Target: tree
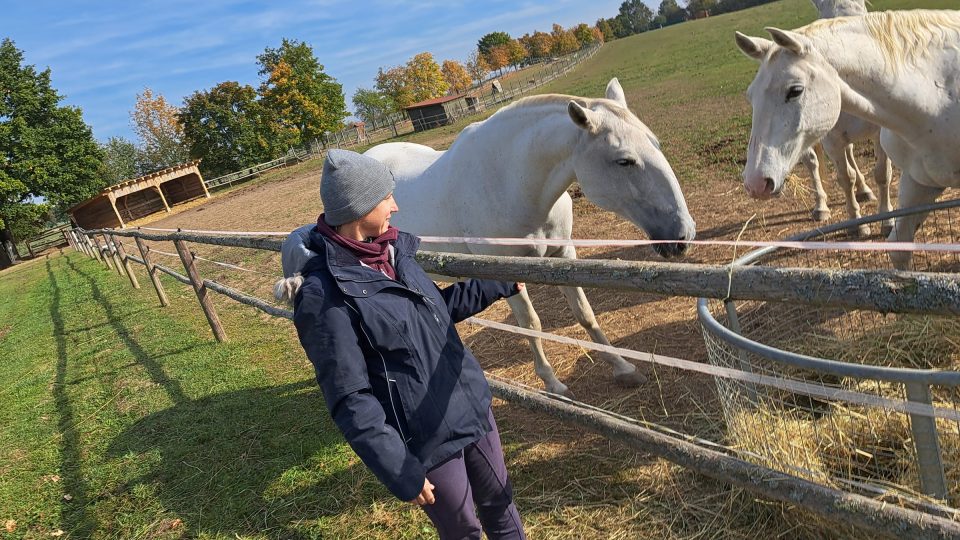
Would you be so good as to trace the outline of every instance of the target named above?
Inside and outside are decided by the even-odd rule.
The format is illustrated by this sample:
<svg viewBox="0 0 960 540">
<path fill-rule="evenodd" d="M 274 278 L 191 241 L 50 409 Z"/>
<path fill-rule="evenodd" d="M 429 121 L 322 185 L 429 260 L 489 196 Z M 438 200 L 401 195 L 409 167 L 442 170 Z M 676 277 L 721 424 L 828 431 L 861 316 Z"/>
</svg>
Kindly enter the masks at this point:
<svg viewBox="0 0 960 540">
<path fill-rule="evenodd" d="M 480 39 L 477 47 L 481 55 L 486 57 L 494 46 L 504 46 L 512 40 L 511 36 L 505 32 L 493 32 L 487 34 Z"/>
<path fill-rule="evenodd" d="M 407 63 L 405 71 L 408 83 L 413 88 L 413 98 L 416 102 L 436 98 L 445 95 L 450 86 L 445 79 L 440 67 L 433 58 L 432 53 L 424 52 L 415 56 Z"/>
<path fill-rule="evenodd" d="M 353 95 L 352 100 L 355 110 L 354 114 L 365 122 L 372 123 L 379 121 L 395 110 L 394 104 L 390 98 L 384 94 L 375 90 L 358 88 Z"/>
<path fill-rule="evenodd" d="M 286 142 L 295 145 L 322 137 L 325 132 L 338 130 L 342 127 L 343 119 L 348 115 L 342 87 L 333 77 L 327 75 L 308 44 L 284 38 L 279 48 L 267 48 L 256 58 L 260 67 L 259 74 L 268 78 L 259 87 L 260 100 L 266 114 L 272 114 L 278 123 L 279 133 Z"/>
<path fill-rule="evenodd" d="M 550 56 L 553 48 L 553 37 L 545 32 L 535 31 L 531 37 L 530 35 L 525 44 L 527 47 L 529 52 L 529 56 L 533 58 L 545 58 Z"/>
<path fill-rule="evenodd" d="M 469 54 L 466 65 L 466 69 L 477 85 L 481 84 L 490 70 L 490 68 L 485 59 L 476 49 Z"/>
<path fill-rule="evenodd" d="M 591 45 L 597 40 L 593 32 L 594 29 L 585 23 L 581 23 L 572 29 L 572 33 L 577 40 L 581 48 Z"/>
<path fill-rule="evenodd" d="M 457 94 L 461 94 L 467 91 L 471 86 L 472 80 L 470 75 L 464 67 L 458 62 L 454 60 L 444 60 L 441 70 L 445 79 L 453 92 Z"/>
<path fill-rule="evenodd" d="M 140 176 L 142 170 L 142 158 L 139 150 L 134 143 L 122 137 L 112 137 L 100 147 L 103 154 L 103 177 L 106 184 L 112 185 L 122 181 Z"/>
<path fill-rule="evenodd" d="M 610 19 L 602 19 L 597 20 L 596 27 L 599 29 L 603 36 L 603 41 L 608 42 L 616 38 L 612 24 Z"/>
<path fill-rule="evenodd" d="M 675 24 L 686 20 L 686 13 L 684 9 L 679 6 L 676 0 L 663 0 L 660 5 L 658 11 L 658 15 L 662 17 L 665 22 L 665 26 Z"/>
<path fill-rule="evenodd" d="M 652 12 L 642 0 L 626 0 L 620 5 L 618 18 L 623 26 L 623 30 L 627 35 L 631 35 L 643 32 L 649 29 L 654 16 Z"/>
<path fill-rule="evenodd" d="M 595 44 L 596 43 L 602 44 L 606 42 L 605 37 L 603 33 L 599 28 L 595 26 L 596 27 L 591 27 L 591 32 L 593 36 Z"/>
<path fill-rule="evenodd" d="M 0 219 L 3 223 L 0 238 L 13 259 L 16 254 L 12 248 L 17 238 L 11 227 L 17 216 L 30 211 L 22 208 L 41 198 L 59 213 L 69 207 L 90 197 L 103 187 L 102 168 L 102 154 L 78 108 L 58 105 L 62 98 L 51 85 L 49 68 L 38 73 L 33 65 L 23 65 L 23 54 L 10 39 L 4 39 L 0 44 Z"/>
<path fill-rule="evenodd" d="M 145 88 L 142 94 L 137 94 L 134 109 L 130 114 L 134 130 L 140 142 L 142 165 L 149 170 L 157 170 L 188 161 L 188 151 L 183 142 L 183 129 L 178 118 L 178 109 L 169 104 L 160 93 L 155 96 L 151 88 Z"/>
<path fill-rule="evenodd" d="M 376 89 L 391 100 L 394 110 L 401 111 L 406 107 L 415 102 L 413 95 L 413 90 L 408 81 L 404 66 L 390 68 L 384 72 L 384 68 L 379 68 L 375 84 Z"/>
<path fill-rule="evenodd" d="M 689 0 L 685 10 L 687 14 L 688 18 L 692 19 L 697 17 L 700 13 L 713 14 L 718 2 L 715 0 Z"/>
<path fill-rule="evenodd" d="M 524 45 L 517 40 L 512 40 L 506 44 L 508 59 L 508 63 L 516 68 L 522 64 L 529 54 Z"/>
<path fill-rule="evenodd" d="M 282 140 L 281 126 L 265 113 L 256 99 L 256 91 L 252 86 L 230 81 L 221 83 L 207 91 L 196 91 L 185 99 L 179 118 L 183 125 L 184 135 L 191 157 L 202 159 L 201 166 L 205 175 L 217 176 L 235 171 L 247 166 L 266 161 L 276 154 L 285 151 L 288 147 L 279 147 L 275 142 L 278 134 Z"/>
<path fill-rule="evenodd" d="M 403 66 L 391 68 L 385 71 L 380 67 L 376 81 L 376 88 L 383 94 L 389 97 L 398 111 L 416 102 L 443 96 L 450 86 L 444 78 L 440 67 L 428 51 L 415 56 Z"/>
<path fill-rule="evenodd" d="M 564 29 L 560 24 L 554 24 L 551 34 L 553 41 L 553 45 L 552 54 L 559 56 L 565 55 L 579 50 L 580 46 L 576 38 L 572 32 Z"/>
<path fill-rule="evenodd" d="M 506 45 L 498 45 L 491 48 L 486 56 L 487 63 L 492 71 L 499 71 L 502 77 L 503 72 L 503 68 L 509 65 L 509 60 L 510 58 L 509 51 Z"/>
</svg>

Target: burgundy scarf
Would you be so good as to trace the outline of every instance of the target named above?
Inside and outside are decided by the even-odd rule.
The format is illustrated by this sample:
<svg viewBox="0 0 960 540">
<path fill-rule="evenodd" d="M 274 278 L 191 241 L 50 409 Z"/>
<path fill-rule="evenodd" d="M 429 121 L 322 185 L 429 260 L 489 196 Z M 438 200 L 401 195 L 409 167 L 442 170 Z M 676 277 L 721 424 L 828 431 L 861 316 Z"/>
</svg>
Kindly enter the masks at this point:
<svg viewBox="0 0 960 540">
<path fill-rule="evenodd" d="M 357 257 L 363 263 L 383 273 L 392 279 L 396 280 L 396 273 L 394 267 L 390 264 L 389 244 L 397 240 L 399 232 L 397 228 L 389 226 L 386 232 L 368 242 L 358 241 L 344 236 L 325 223 L 323 213 L 317 218 L 317 227 L 319 232 L 340 246 L 345 248 Z"/>
</svg>

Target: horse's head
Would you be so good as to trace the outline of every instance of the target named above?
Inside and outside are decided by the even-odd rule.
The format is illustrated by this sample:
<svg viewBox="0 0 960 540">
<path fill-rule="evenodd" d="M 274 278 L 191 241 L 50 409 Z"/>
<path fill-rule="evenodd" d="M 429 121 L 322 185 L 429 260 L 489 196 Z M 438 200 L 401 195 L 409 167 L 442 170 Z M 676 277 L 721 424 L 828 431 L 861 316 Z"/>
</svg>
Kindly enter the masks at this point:
<svg viewBox="0 0 960 540">
<path fill-rule="evenodd" d="M 798 33 L 768 28 L 774 41 L 749 37 L 737 32 L 735 41 L 744 54 L 762 63 L 756 76 L 746 92 L 754 111 L 746 166 L 743 173 L 745 189 L 753 198 L 766 199 L 781 193 L 785 179 L 804 151 L 825 136 L 837 122 L 841 108 L 840 78 L 836 71 L 812 45 L 809 39 Z"/>
<path fill-rule="evenodd" d="M 692 240 L 695 236 L 695 223 L 689 213 L 677 179 L 654 134 L 628 109 L 623 91 L 615 77 L 608 85 L 605 99 L 591 100 L 590 104 L 573 100 L 568 103 L 568 112 L 574 123 L 583 130 L 576 151 L 574 169 L 582 191 L 591 201 L 628 219 L 654 240 Z M 681 255 L 686 249 L 687 243 L 656 244 L 656 250 L 661 256 Z"/>
</svg>

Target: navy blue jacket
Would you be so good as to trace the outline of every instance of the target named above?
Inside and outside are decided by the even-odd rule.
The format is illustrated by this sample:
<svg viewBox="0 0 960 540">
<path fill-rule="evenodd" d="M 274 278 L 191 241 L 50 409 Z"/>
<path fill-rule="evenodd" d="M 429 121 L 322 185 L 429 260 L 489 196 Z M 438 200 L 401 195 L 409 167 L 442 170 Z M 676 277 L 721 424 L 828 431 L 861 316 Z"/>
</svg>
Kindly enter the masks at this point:
<svg viewBox="0 0 960 540">
<path fill-rule="evenodd" d="M 492 397 L 479 362 L 461 341 L 454 324 L 481 311 L 494 302 L 515 293 L 514 284 L 485 280 L 467 280 L 440 290 L 413 259 L 420 239 L 402 232 L 395 243 L 394 262 L 397 281 L 361 264 L 356 256 L 313 229 L 308 248 L 317 253 L 300 272 L 306 278 L 295 300 L 294 321 L 303 347 L 314 366 L 329 412 L 351 447 L 374 474 L 397 498 L 406 501 L 416 498 L 422 490 L 426 471 L 490 431 L 487 416 Z"/>
</svg>

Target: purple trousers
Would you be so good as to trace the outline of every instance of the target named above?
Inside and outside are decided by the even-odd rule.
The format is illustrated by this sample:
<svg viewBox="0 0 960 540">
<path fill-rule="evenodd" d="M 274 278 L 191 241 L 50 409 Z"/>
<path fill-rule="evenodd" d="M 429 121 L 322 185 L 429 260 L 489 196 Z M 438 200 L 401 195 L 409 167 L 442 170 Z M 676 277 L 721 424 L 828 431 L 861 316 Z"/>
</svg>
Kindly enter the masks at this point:
<svg viewBox="0 0 960 540">
<path fill-rule="evenodd" d="M 491 431 L 485 436 L 427 472 L 426 477 L 434 486 L 435 504 L 422 506 L 437 529 L 441 540 L 480 539 L 482 530 L 490 540 L 501 539 L 524 540 L 525 536 L 519 514 L 512 500 L 512 489 L 507 473 L 499 435 L 491 410 L 488 414 Z"/>
</svg>

